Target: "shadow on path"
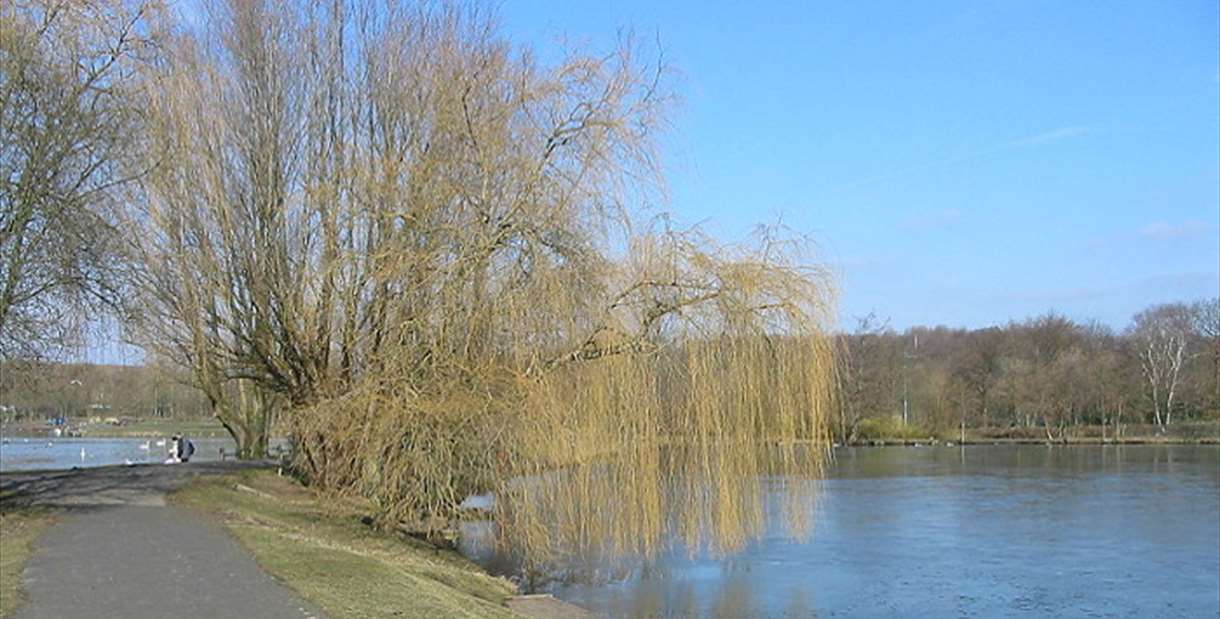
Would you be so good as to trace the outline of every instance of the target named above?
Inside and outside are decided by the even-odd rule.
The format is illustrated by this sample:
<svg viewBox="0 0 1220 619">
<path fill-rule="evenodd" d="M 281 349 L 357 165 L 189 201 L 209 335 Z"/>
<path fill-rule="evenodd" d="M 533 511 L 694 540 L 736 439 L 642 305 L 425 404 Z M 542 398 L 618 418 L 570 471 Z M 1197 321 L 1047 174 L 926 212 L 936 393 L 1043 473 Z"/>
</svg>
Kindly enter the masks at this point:
<svg viewBox="0 0 1220 619">
<path fill-rule="evenodd" d="M 19 472 L 0 474 L 0 511 L 34 505 L 65 507 L 58 522 L 42 535 L 24 574 L 28 603 L 15 614 L 15 619 L 72 618 L 161 618 L 188 615 L 198 617 L 265 617 L 273 619 L 319 619 L 323 613 L 262 571 L 253 560 L 221 527 L 186 509 L 165 505 L 164 495 L 199 476 L 275 465 L 269 462 L 228 462 L 191 464 L 93 468 L 68 471 Z"/>
<path fill-rule="evenodd" d="M 193 463 L 172 465 L 156 464 L 100 467 L 50 471 L 21 471 L 0 473 L 0 510 L 37 505 L 68 507 L 118 505 L 164 505 L 164 495 L 181 487 L 196 477 L 203 475 L 225 474 L 244 469 L 276 467 L 274 460 Z"/>
</svg>

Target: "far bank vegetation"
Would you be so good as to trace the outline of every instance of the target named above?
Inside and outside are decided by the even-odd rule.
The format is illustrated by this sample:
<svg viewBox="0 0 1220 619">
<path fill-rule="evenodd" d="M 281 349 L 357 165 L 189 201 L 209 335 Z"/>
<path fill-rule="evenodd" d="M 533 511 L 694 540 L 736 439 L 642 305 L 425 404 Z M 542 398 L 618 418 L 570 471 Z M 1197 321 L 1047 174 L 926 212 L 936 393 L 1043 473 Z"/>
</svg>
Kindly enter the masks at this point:
<svg viewBox="0 0 1220 619">
<path fill-rule="evenodd" d="M 965 428 L 967 436 L 980 440 L 1008 438 L 1057 441 L 1075 438 L 1114 439 L 1130 435 L 1148 438 L 1166 436 L 1187 441 L 1220 437 L 1220 299 L 1153 305 L 1136 314 L 1121 332 L 1098 323 L 1077 322 L 1053 313 L 999 327 L 972 330 L 918 327 L 899 333 L 875 315 L 857 319 L 855 331 L 839 336 L 842 393 L 833 425 L 836 440 L 848 442 L 888 439 L 958 438 Z"/>
</svg>

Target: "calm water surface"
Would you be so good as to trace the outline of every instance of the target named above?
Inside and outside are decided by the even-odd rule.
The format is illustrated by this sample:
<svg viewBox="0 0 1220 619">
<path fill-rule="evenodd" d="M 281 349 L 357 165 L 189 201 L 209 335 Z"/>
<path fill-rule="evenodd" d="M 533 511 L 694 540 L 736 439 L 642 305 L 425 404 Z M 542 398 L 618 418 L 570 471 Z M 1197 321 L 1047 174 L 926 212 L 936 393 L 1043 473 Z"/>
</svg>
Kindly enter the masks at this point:
<svg viewBox="0 0 1220 619">
<path fill-rule="evenodd" d="M 687 558 L 685 552 L 664 556 L 622 581 L 599 584 L 554 584 L 548 589 L 559 597 L 611 617 L 1220 617 L 1220 446 L 970 446 L 954 447 L 838 449 L 830 478 L 823 484 L 815 531 L 808 541 L 796 544 L 777 530 L 731 558 Z"/>
<path fill-rule="evenodd" d="M 156 445 L 159 439 L 129 438 L 91 438 L 3 437 L 0 441 L 0 471 L 81 468 L 112 465 L 155 463 L 163 462 L 169 457 L 166 445 Z M 197 446 L 192 461 L 212 461 L 220 459 L 220 449 L 231 455 L 236 451 L 236 443 L 230 439 L 200 439 L 187 437 Z"/>
</svg>

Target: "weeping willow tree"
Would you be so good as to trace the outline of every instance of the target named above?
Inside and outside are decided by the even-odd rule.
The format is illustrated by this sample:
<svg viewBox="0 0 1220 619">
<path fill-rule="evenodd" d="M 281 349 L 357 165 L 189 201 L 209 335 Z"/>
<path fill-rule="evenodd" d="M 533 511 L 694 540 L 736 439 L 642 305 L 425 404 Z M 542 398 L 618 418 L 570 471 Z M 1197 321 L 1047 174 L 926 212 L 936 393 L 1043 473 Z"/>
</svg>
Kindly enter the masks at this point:
<svg viewBox="0 0 1220 619">
<path fill-rule="evenodd" d="M 722 246 L 702 234 L 640 220 L 662 186 L 655 146 L 669 105 L 664 64 L 646 61 L 629 39 L 604 56 L 572 51 L 550 66 L 500 37 L 492 20 L 476 9 L 445 4 L 231 2 L 209 7 L 207 28 L 180 33 L 165 63 L 147 77 L 150 133 L 142 159 L 156 161 L 131 218 L 140 228 L 144 320 L 215 379 L 248 382 L 276 399 L 294 439 L 297 469 L 308 482 L 327 492 L 358 494 L 373 500 L 380 524 L 430 532 L 450 526 L 470 493 L 493 491 L 502 537 L 535 562 L 576 553 L 652 554 L 673 534 L 693 548 L 731 550 L 761 531 L 765 520 L 763 478 L 815 479 L 823 463 L 832 374 L 830 281 L 808 261 L 804 245 L 768 229 L 746 246 Z M 795 534 L 807 529 L 809 492 L 791 492 L 784 516 Z"/>
</svg>

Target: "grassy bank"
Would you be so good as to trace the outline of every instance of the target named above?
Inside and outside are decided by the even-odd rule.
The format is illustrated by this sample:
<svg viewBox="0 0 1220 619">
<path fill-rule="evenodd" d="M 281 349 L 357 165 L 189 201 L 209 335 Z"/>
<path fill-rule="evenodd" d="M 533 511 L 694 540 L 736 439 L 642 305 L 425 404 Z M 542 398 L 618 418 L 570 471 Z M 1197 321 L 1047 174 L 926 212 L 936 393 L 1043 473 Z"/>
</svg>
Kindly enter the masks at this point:
<svg viewBox="0 0 1220 619">
<path fill-rule="evenodd" d="M 156 418 L 141 418 L 125 425 L 89 424 L 81 428 L 85 437 L 108 438 L 148 438 L 167 437 L 177 433 L 193 438 L 226 438 L 230 435 L 216 419 L 179 420 Z"/>
<path fill-rule="evenodd" d="M 120 426 L 102 421 L 92 421 L 82 418 L 69 418 L 68 429 L 84 438 L 161 438 L 180 433 L 192 438 L 226 438 L 230 435 L 219 422 L 213 418 L 184 420 L 160 418 L 137 418 L 128 420 Z M 26 421 L 5 424 L 2 429 L 3 436 L 47 436 L 53 429 L 43 421 Z"/>
<path fill-rule="evenodd" d="M 332 618 L 431 617 L 519 617 L 503 606 L 515 589 L 507 580 L 491 577 L 461 556 L 414 539 L 380 533 L 361 523 L 361 505 L 320 500 L 311 492 L 287 478 L 263 471 L 199 480 L 170 496 L 173 502 L 217 515 L 264 569 L 325 610 Z"/>
<path fill-rule="evenodd" d="M 1088 425 L 1070 426 L 1062 430 L 1054 429 L 1049 439 L 1046 429 L 1041 427 L 1014 427 L 966 428 L 963 436 L 960 428 L 933 428 L 915 423 L 903 424 L 897 419 L 869 419 L 861 422 L 850 445 L 901 445 L 958 443 L 973 444 L 1220 444 L 1220 422 L 1203 421 L 1174 424 L 1163 430 L 1159 426 L 1149 425 L 1125 424 L 1117 429 L 1111 426 Z"/>
<path fill-rule="evenodd" d="M 0 512 L 0 617 L 9 617 L 24 601 L 24 594 L 22 590 L 22 571 L 32 551 L 34 542 L 43 530 L 52 523 L 53 517 L 49 511 L 41 509 L 21 509 L 7 512 Z"/>
</svg>

